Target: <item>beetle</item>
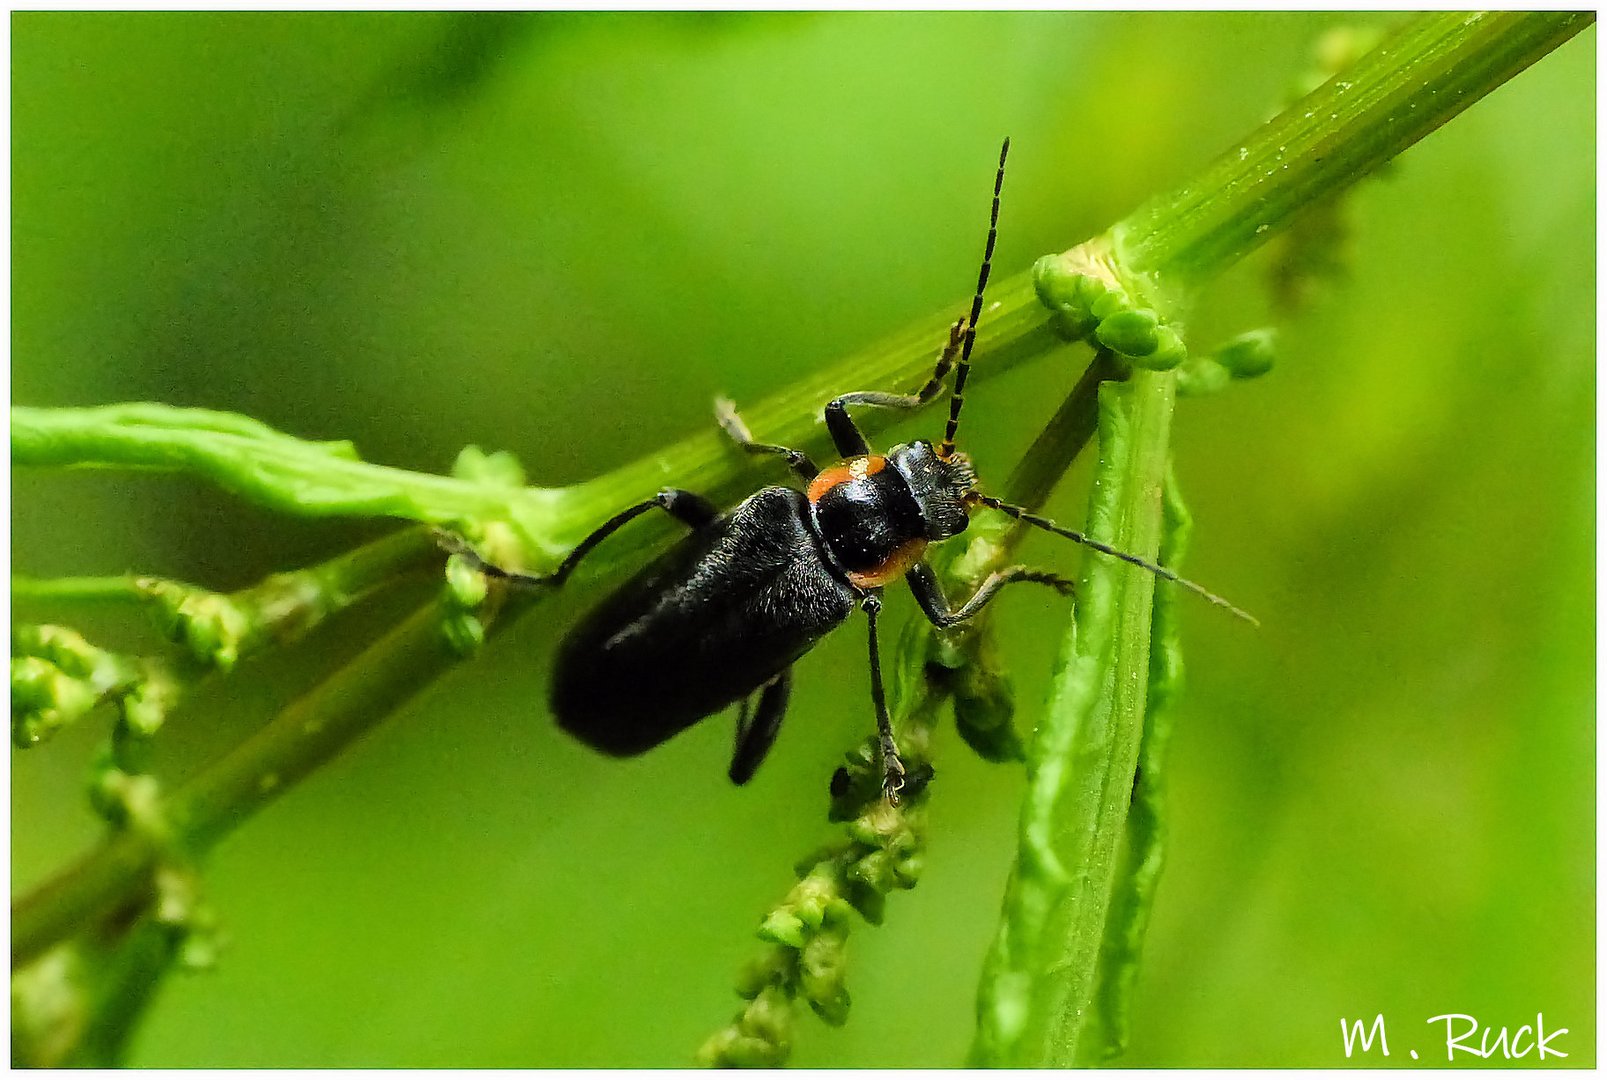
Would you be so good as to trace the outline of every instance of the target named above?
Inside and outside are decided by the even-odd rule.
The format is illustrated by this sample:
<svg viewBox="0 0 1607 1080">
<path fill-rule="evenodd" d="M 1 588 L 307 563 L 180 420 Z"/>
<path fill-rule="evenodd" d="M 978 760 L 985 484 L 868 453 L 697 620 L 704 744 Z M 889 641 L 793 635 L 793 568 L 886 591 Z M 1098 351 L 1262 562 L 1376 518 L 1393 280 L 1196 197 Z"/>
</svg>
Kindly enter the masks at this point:
<svg viewBox="0 0 1607 1080">
<path fill-rule="evenodd" d="M 996 237 L 1008 140 L 999 154 L 987 240 L 969 315 L 953 323 L 930 380 L 913 395 L 861 390 L 834 398 L 824 408 L 824 424 L 842 460 L 821 470 L 802 450 L 756 442 L 729 401 L 716 405 L 718 424 L 745 452 L 782 456 L 806 488 L 767 486 L 724 513 L 701 495 L 671 487 L 616 514 L 580 542 L 548 577 L 520 573 L 491 564 L 460 538 L 443 533 L 443 545 L 485 573 L 522 586 L 559 586 L 591 550 L 627 522 L 656 507 L 686 525 L 691 532 L 588 612 L 560 644 L 551 687 L 551 706 L 561 728 L 607 755 L 632 756 L 652 749 L 706 716 L 739 705 L 736 739 L 728 775 L 739 786 L 751 778 L 776 739 L 789 699 L 793 664 L 858 608 L 867 615 L 871 682 L 886 796 L 895 803 L 907 779 L 890 724 L 880 666 L 878 624 L 884 587 L 903 578 L 927 620 L 942 629 L 974 617 L 1007 583 L 1034 582 L 1069 593 L 1069 579 L 1020 564 L 993 572 L 962 604 L 952 605 L 923 556 L 926 547 L 964 532 L 974 508 L 989 507 L 1175 581 L 1235 611 L 1232 605 L 1166 569 L 982 493 L 969 458 L 954 445 Z M 945 435 L 938 445 L 921 439 L 875 454 L 847 410 L 852 406 L 908 410 L 936 399 L 951 369 L 955 374 Z"/>
</svg>

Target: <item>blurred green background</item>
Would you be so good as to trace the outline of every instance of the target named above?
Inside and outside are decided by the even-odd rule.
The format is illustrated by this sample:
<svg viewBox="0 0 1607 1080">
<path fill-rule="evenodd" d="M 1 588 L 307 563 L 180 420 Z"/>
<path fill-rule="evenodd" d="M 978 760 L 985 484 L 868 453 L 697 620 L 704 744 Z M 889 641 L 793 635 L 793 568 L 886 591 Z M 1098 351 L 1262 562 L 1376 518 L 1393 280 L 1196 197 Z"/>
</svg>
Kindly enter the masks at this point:
<svg viewBox="0 0 1607 1080">
<path fill-rule="evenodd" d="M 542 485 L 584 480 L 708 425 L 716 392 L 749 402 L 968 294 L 998 138 L 1014 137 L 998 257 L 1002 274 L 1083 239 L 1188 175 L 1276 110 L 1335 14 L 338 15 L 14 14 L 12 399 L 37 406 L 147 400 L 241 411 L 306 438 L 352 438 L 368 460 L 440 472 L 465 442 L 514 451 Z M 1172 847 L 1141 974 L 1129 1066 L 1340 1066 L 1339 1018 L 1386 1014 L 1394 1057 L 1434 1051 L 1433 1015 L 1457 1011 L 1515 1029 L 1543 1013 L 1571 1067 L 1594 1064 L 1594 35 L 1592 27 L 1356 190 L 1348 276 L 1288 325 L 1272 375 L 1178 409 L 1177 470 L 1198 522 L 1188 572 L 1261 616 L 1257 633 L 1200 603 L 1185 604 L 1189 684 L 1172 749 Z M 761 913 L 791 885 L 791 863 L 825 837 L 825 779 L 870 723 L 860 634 L 834 636 L 803 662 L 792 715 L 770 762 L 746 790 L 725 783 L 729 722 L 709 722 L 639 761 L 603 760 L 567 740 L 544 715 L 545 672 L 556 635 L 589 597 L 581 589 L 538 611 L 224 844 L 204 878 L 229 940 L 215 971 L 170 979 L 131 1051 L 142 1066 L 677 1066 L 737 1009 L 731 984 Z M 954 1066 L 969 1044 L 976 979 L 1012 855 L 1020 771 L 980 763 L 948 730 L 938 744 L 927 877 L 850 941 L 854 1013 L 842 1031 L 801 1020 L 798 1066 Z M 331 555 L 389 526 L 276 517 L 180 477 L 23 473 L 13 476 L 13 567 L 30 575 L 154 572 L 224 589 Z M 398 617 L 420 594 L 384 599 L 207 689 L 162 733 L 161 775 L 180 780 Z M 12 761 L 12 889 L 28 889 L 96 838 L 81 786 L 104 725 L 92 722 Z M 1086 360 L 1070 350 L 976 387 L 966 436 L 984 476 L 1005 474 Z M 1018 595 L 995 617 L 1028 722 L 1042 697 L 1065 609 Z M 1268 320 L 1265 252 L 1215 285 L 1191 324 L 1202 345 Z M 137 620 L 30 609 L 126 647 L 151 640 Z M 1074 524 L 1086 499 L 1084 465 L 1050 505 Z M 1056 566 L 1080 556 L 1039 537 L 1027 553 Z M 901 593 L 890 618 L 920 617 Z M 929 413 L 898 433 L 932 433 Z"/>
</svg>

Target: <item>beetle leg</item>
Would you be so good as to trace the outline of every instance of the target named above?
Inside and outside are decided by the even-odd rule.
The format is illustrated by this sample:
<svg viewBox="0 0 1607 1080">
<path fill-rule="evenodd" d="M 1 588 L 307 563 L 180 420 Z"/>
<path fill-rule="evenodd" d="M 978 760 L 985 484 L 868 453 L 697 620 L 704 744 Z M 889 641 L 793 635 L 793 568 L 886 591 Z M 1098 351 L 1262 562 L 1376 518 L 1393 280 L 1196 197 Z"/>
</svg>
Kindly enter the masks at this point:
<svg viewBox="0 0 1607 1080">
<path fill-rule="evenodd" d="M 722 429 L 739 447 L 750 453 L 764 453 L 785 456 L 792 470 L 807 482 L 813 480 L 820 470 L 804 452 L 778 445 L 756 442 L 736 410 L 733 402 L 725 398 L 717 398 L 715 404 L 716 419 Z"/>
<path fill-rule="evenodd" d="M 664 489 L 652 498 L 627 508 L 606 521 L 578 544 L 565 558 L 551 575 L 535 575 L 509 570 L 491 563 L 482 556 L 462 537 L 444 530 L 436 530 L 437 541 L 443 548 L 468 560 L 478 571 L 523 587 L 559 586 L 565 580 L 583 558 L 603 540 L 635 517 L 655 507 L 662 509 L 693 529 L 706 525 L 718 516 L 718 509 L 704 497 L 681 489 Z"/>
<path fill-rule="evenodd" d="M 1053 573 L 1021 565 L 1011 566 L 990 574 L 969 598 L 956 609 L 952 608 L 931 568 L 922 560 L 908 571 L 906 579 L 922 611 L 933 625 L 939 628 L 947 628 L 970 619 L 1006 584 L 1019 581 L 1034 582 L 1051 586 L 1065 595 L 1074 589 L 1074 582 Z"/>
<path fill-rule="evenodd" d="M 877 624 L 877 620 L 881 607 L 880 589 L 867 594 L 860 603 L 868 618 L 869 654 L 872 698 L 876 713 L 880 751 L 883 770 L 883 791 L 889 802 L 896 806 L 900 801 L 899 796 L 905 785 L 906 770 L 896 744 L 887 705 L 880 663 Z"/>
<path fill-rule="evenodd" d="M 773 744 L 785 714 L 790 694 L 791 669 L 787 667 L 762 688 L 750 717 L 749 700 L 744 700 L 739 715 L 735 747 L 728 775 L 732 782 L 738 785 L 745 784 L 754 774 Z"/>
<path fill-rule="evenodd" d="M 912 409 L 925 405 L 937 397 L 965 339 L 967 320 L 961 319 L 950 327 L 948 340 L 940 354 L 933 374 L 926 384 L 915 393 L 908 395 L 874 391 L 855 392 L 839 396 L 825 406 L 825 422 L 840 455 L 846 459 L 869 454 L 869 444 L 846 411 L 847 405 L 867 405 L 881 408 Z"/>
</svg>

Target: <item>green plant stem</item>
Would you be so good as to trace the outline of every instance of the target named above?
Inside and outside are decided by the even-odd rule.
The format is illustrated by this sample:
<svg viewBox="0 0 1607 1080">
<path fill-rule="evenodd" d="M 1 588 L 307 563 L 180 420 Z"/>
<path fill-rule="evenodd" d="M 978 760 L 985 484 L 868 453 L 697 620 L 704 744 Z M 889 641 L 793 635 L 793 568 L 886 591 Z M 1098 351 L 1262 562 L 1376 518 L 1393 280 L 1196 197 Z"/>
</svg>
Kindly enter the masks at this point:
<svg viewBox="0 0 1607 1080">
<path fill-rule="evenodd" d="M 147 598 L 139 583 L 141 578 L 137 575 L 97 577 L 34 578 L 15 574 L 11 579 L 11 594 L 14 602 L 52 602 L 75 603 L 139 602 Z"/>
<path fill-rule="evenodd" d="M 170 817 L 192 854 L 200 855 L 235 827 L 329 759 L 456 663 L 459 657 L 448 648 L 439 629 L 442 616 L 437 604 L 427 604 L 326 681 L 281 712 L 276 718 L 175 794 Z"/>
<path fill-rule="evenodd" d="M 222 837 L 383 719 L 457 661 L 441 633 L 441 610 L 431 602 L 359 655 L 172 796 L 166 812 L 172 843 L 189 857 L 200 857 Z M 16 904 L 12 913 L 12 964 L 23 964 L 73 933 L 110 916 L 135 910 L 151 896 L 152 873 L 163 853 L 156 840 L 142 833 L 122 832 Z"/>
<path fill-rule="evenodd" d="M 1079 588 L 1076 621 L 1067 633 L 1048 708 L 1030 750 L 1017 861 L 1007 890 L 1001 924 L 979 986 L 977 1031 L 970 1062 L 982 1066 L 1071 1067 L 1096 1056 L 1082 1041 L 1101 978 L 1102 948 L 1143 729 L 1150 664 L 1151 579 L 1134 568 L 1090 558 Z M 1058 257 L 1065 270 L 1103 277 L 1180 326 L 1194 288 L 1294 222 L 1303 209 L 1348 187 L 1588 25 L 1590 15 L 1548 12 L 1420 15 L 1348 71 L 1295 104 L 1178 190 L 1151 201 L 1106 234 Z M 1175 373 L 1137 372 L 1121 400 L 1115 389 L 1101 420 L 1101 458 L 1088 516 L 1089 535 L 1151 560 L 1157 553 Z"/>
<path fill-rule="evenodd" d="M 405 527 L 312 567 L 271 575 L 256 585 L 229 595 L 229 599 L 247 609 L 255 632 L 260 638 L 272 637 L 282 641 L 297 638 L 328 617 L 346 609 L 382 587 L 411 572 L 419 572 L 439 562 L 443 554 L 430 530 Z"/>
<path fill-rule="evenodd" d="M 137 403 L 84 408 L 45 409 L 13 405 L 11 412 L 12 463 L 19 467 L 105 467 L 183 471 L 204 477 L 226 490 L 280 512 L 304 515 L 393 516 L 435 525 L 481 519 L 509 520 L 521 525 L 550 517 L 560 494 L 546 489 L 500 486 L 401 470 L 358 461 L 349 443 L 317 443 L 299 440 L 244 418 L 202 410 Z"/>
<path fill-rule="evenodd" d="M 712 413 L 706 429 L 594 480 L 566 488 L 515 487 L 406 471 L 358 461 L 348 444 L 304 443 L 252 421 L 212 412 L 141 403 L 90 408 L 11 408 L 13 466 L 157 469 L 192 473 L 250 501 L 287 513 L 309 516 L 390 516 L 436 525 L 505 520 L 515 525 L 525 546 L 525 567 L 536 572 L 551 570 L 574 545 L 622 506 L 645 499 L 669 484 L 689 488 L 722 502 L 743 493 L 759 465 L 716 429 Z M 966 309 L 959 301 L 948 312 L 928 318 L 761 401 L 742 407 L 742 414 L 758 439 L 823 452 L 830 446 L 821 419 L 823 404 L 846 390 L 919 386 L 929 375 L 950 323 Z M 974 379 L 981 382 L 1064 345 L 1035 294 L 1029 271 L 996 283 L 977 337 Z M 620 556 L 606 549 L 582 565 L 582 577 L 604 576 L 618 566 Z M 902 417 L 878 409 L 862 416 L 861 427 L 874 435 Z M 663 525 L 644 524 L 645 536 L 663 535 Z"/>
<path fill-rule="evenodd" d="M 267 646 L 292 642 L 323 621 L 405 574 L 440 563 L 442 553 L 428 529 L 404 528 L 316 565 L 271 575 L 253 586 L 226 595 L 168 579 L 129 575 L 99 578 L 13 579 L 13 595 L 21 604 L 133 604 L 144 608 L 163 635 L 189 654 L 177 664 L 164 657 L 123 655 L 97 649 L 73 632 L 58 626 L 13 628 L 13 739 L 19 750 L 35 747 L 100 704 L 119 699 L 121 714 L 114 727 L 112 759 L 120 770 L 143 758 L 145 742 L 189 686 L 214 671 L 230 671 L 241 658 Z"/>
<path fill-rule="evenodd" d="M 99 577 L 36 578 L 19 575 L 11 577 L 12 600 L 23 603 L 50 604 L 151 603 L 164 596 L 190 594 L 200 597 L 214 597 L 242 608 L 258 636 L 292 636 L 303 633 L 324 618 L 353 604 L 373 590 L 409 571 L 423 569 L 441 550 L 426 529 L 402 529 L 308 568 L 271 575 L 256 585 L 226 595 L 172 580 L 134 574 Z"/>
<path fill-rule="evenodd" d="M 1302 212 L 1362 179 L 1592 23 L 1593 13 L 1560 11 L 1436 12 L 1411 19 L 1346 71 L 1326 82 L 1221 156 L 1184 186 L 1146 203 L 1112 230 L 1117 256 L 1131 274 L 1154 276 L 1163 287 L 1194 284 L 1224 269 L 1267 240 Z"/>
<path fill-rule="evenodd" d="M 1022 813 L 1018 860 L 1006 892 L 1004 918 L 989 957 L 979 995 L 977 1039 L 972 1051 L 972 1064 L 1013 1066 L 1071 1061 L 1070 1054 L 1052 1053 L 1067 1014 L 1091 998 L 1106 904 L 1098 882 L 1112 874 L 1115 859 L 1104 851 L 1124 821 L 1125 798 L 1112 799 L 1112 787 L 1129 756 L 1135 762 L 1145 703 L 1141 687 L 1120 687 L 1121 674 L 1140 651 L 1147 668 L 1151 576 L 1115 560 L 1088 558 L 1078 584 L 1077 615 L 1058 661 L 1052 697 L 1028 754 L 1028 788 Z M 1128 387 L 1106 386 L 1100 418 L 1100 457 L 1087 531 L 1123 550 L 1152 556 L 1159 542 L 1159 499 L 1147 508 L 1145 494 L 1164 472 L 1174 378 L 1168 373 L 1136 372 Z M 1142 601 L 1143 613 L 1136 616 L 1132 606 Z"/>
<path fill-rule="evenodd" d="M 113 1068 L 122 1066 L 129 1040 L 154 999 L 154 989 L 177 958 L 180 946 L 176 931 L 148 913 L 124 934 L 110 935 L 105 954 L 97 958 L 95 975 L 90 977 L 97 990 L 85 1011 L 88 1021 L 66 1061 L 28 1063 L 44 1067 Z"/>
<path fill-rule="evenodd" d="M 1164 859 L 1166 782 L 1165 775 L 1166 745 L 1170 737 L 1174 707 L 1181 692 L 1183 664 L 1177 608 L 1181 599 L 1175 589 L 1158 588 L 1155 592 L 1148 691 L 1148 703 L 1123 848 L 1124 865 L 1118 870 L 1101 954 L 1099 1008 L 1089 1021 L 1098 1023 L 1100 1057 L 1108 1059 L 1125 1051 L 1130 1035 L 1131 1005 L 1144 939 Z M 1163 534 L 1159 552 L 1161 564 L 1177 568 L 1186 548 L 1191 518 L 1169 473 L 1163 497 Z M 1094 1054 L 1084 1051 L 1079 1057 L 1090 1064 Z M 1089 1038 L 1085 1027 L 1084 1046 L 1088 1048 Z"/>
<path fill-rule="evenodd" d="M 1109 899 L 1120 867 L 1119 854 L 1146 716 L 1154 578 L 1143 570 L 1106 560 L 1090 560 L 1084 579 L 1090 597 L 1108 587 L 1115 596 L 1114 652 L 1096 634 L 1068 635 L 1067 643 L 1076 650 L 1073 664 L 1100 667 L 1109 658 L 1113 681 L 1099 689 L 1102 707 L 1108 694 L 1109 717 L 1083 715 L 1104 730 L 1089 745 L 1106 747 L 1097 760 L 1083 747 L 1078 748 L 1079 775 L 1073 781 L 1074 800 L 1062 820 L 1045 826 L 1057 836 L 1068 865 L 1077 867 L 1077 901 L 1071 906 L 1060 958 L 1051 965 L 1066 976 L 1047 980 L 1045 1065 L 1064 1068 L 1080 1063 L 1078 1050 L 1087 1008 L 1094 995 Z M 1167 466 L 1175 378 L 1168 374 L 1144 373 L 1133 378 L 1130 394 L 1113 407 L 1127 411 L 1128 440 L 1115 440 L 1116 452 L 1100 478 L 1110 480 L 1101 495 L 1118 506 L 1110 523 L 1119 549 L 1156 557 L 1161 533 L 1160 494 Z M 1045 763 L 1029 759 L 1029 770 Z"/>
<path fill-rule="evenodd" d="M 167 843 L 190 856 L 200 856 L 227 832 L 348 745 L 459 659 L 444 643 L 438 605 L 430 604 L 347 664 L 175 794 L 166 808 Z M 123 831 L 13 905 L 12 964 L 22 964 L 71 934 L 110 915 L 135 910 L 151 896 L 151 875 L 164 852 L 153 836 Z M 309 569 L 275 576 L 242 596 L 277 583 L 277 593 L 308 600 L 292 612 L 281 599 L 264 605 L 266 618 L 279 632 L 298 631 L 438 552 L 425 530 L 402 530 Z"/>
</svg>

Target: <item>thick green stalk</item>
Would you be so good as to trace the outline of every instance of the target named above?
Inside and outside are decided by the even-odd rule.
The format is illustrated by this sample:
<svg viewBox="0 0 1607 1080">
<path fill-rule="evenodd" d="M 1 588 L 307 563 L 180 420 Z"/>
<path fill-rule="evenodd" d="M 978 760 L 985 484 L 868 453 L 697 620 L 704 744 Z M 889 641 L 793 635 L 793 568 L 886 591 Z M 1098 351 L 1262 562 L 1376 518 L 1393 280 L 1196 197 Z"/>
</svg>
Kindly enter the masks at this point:
<svg viewBox="0 0 1607 1080">
<path fill-rule="evenodd" d="M 1114 874 L 1115 839 L 1125 823 L 1126 795 L 1111 790 L 1124 770 L 1130 783 L 1143 726 L 1144 686 L 1119 686 L 1121 672 L 1140 658 L 1147 667 L 1152 576 L 1138 568 L 1090 555 L 1078 584 L 1077 615 L 1062 650 L 1046 715 L 1028 752 L 1028 792 L 1023 807 L 1018 861 L 1007 890 L 1004 920 L 987 963 L 979 999 L 979 1028 L 971 1059 L 976 1065 L 1070 1064 L 1076 1047 L 1060 1048 L 1066 1017 L 1080 1015 L 1092 998 L 1108 894 L 1098 884 Z M 1101 454 L 1089 515 L 1089 532 L 1128 552 L 1155 552 L 1159 537 L 1159 490 L 1165 467 L 1174 379 L 1170 374 L 1139 372 L 1128 386 L 1106 385 L 1099 422 Z"/>
<path fill-rule="evenodd" d="M 1155 592 L 1148 691 L 1149 700 L 1127 822 L 1123 858 L 1107 918 L 1101 957 L 1097 1017 L 1099 1043 L 1107 1060 L 1125 1051 L 1130 1035 L 1132 998 L 1144 939 L 1163 863 L 1166 827 L 1166 749 L 1170 736 L 1173 709 L 1182 689 L 1183 664 L 1178 615 L 1179 591 L 1162 587 Z M 1170 474 L 1163 495 L 1163 533 L 1159 555 L 1162 564 L 1176 569 L 1186 548 L 1191 519 Z M 1091 1063 L 1093 1056 L 1088 1029 L 1081 1034 L 1085 1049 L 1080 1058 Z"/>
<path fill-rule="evenodd" d="M 979 986 L 977 1034 L 970 1057 L 975 1066 L 1065 1067 L 1097 1060 L 1103 1047 L 1088 1045 L 1097 988 L 1112 975 L 1101 970 L 1108 909 L 1123 869 L 1121 850 L 1144 725 L 1150 661 L 1151 581 L 1139 570 L 1091 557 L 1047 709 L 1029 753 L 1017 862 L 1007 889 L 1001 925 Z M 1153 311 L 1162 325 L 1181 326 L 1194 288 L 1291 224 L 1303 210 L 1342 191 L 1590 24 L 1589 14 L 1541 12 L 1419 15 L 1356 65 L 1292 106 L 1176 191 L 1151 201 L 1096 240 L 1039 264 L 1045 275 L 1090 275 Z M 1176 374 L 1138 371 L 1128 393 L 1113 392 L 1101 419 L 1100 464 L 1088 516 L 1089 535 L 1152 560 L 1158 551 L 1162 486 Z"/>
<path fill-rule="evenodd" d="M 1109 659 L 1112 681 L 1099 689 L 1099 705 L 1088 726 L 1104 728 L 1105 758 L 1086 771 L 1061 829 L 1047 821 L 1044 828 L 1057 833 L 1085 888 L 1080 902 L 1072 904 L 1064 937 L 1050 966 L 1066 972 L 1067 978 L 1048 980 L 1044 1006 L 1047 1022 L 1044 1065 L 1066 1067 L 1081 1063 L 1078 1052 L 1084 1017 L 1095 992 L 1110 892 L 1120 867 L 1118 845 L 1125 832 L 1128 806 L 1145 724 L 1155 579 L 1144 570 L 1091 558 L 1084 579 L 1092 596 L 1107 586 L 1094 580 L 1108 577 L 1116 615 L 1112 655 L 1096 634 L 1068 635 L 1068 642 L 1076 651 L 1072 663 L 1098 669 Z M 1127 439 L 1117 444 L 1099 478 L 1106 481 L 1098 497 L 1111 499 L 1114 546 L 1153 558 L 1158 550 L 1161 531 L 1161 492 L 1166 473 L 1175 378 L 1164 374 L 1146 373 L 1135 377 L 1127 394 L 1112 388 L 1110 408 L 1126 413 Z"/>
<path fill-rule="evenodd" d="M 1147 202 L 1111 231 L 1118 257 L 1128 273 L 1153 276 L 1162 286 L 1195 284 L 1227 267 L 1270 238 L 1301 212 L 1359 181 L 1576 34 L 1594 19 L 1590 12 L 1441 12 L 1415 17 L 1345 71 L 1304 97 L 1220 157 L 1184 186 Z"/>
</svg>

